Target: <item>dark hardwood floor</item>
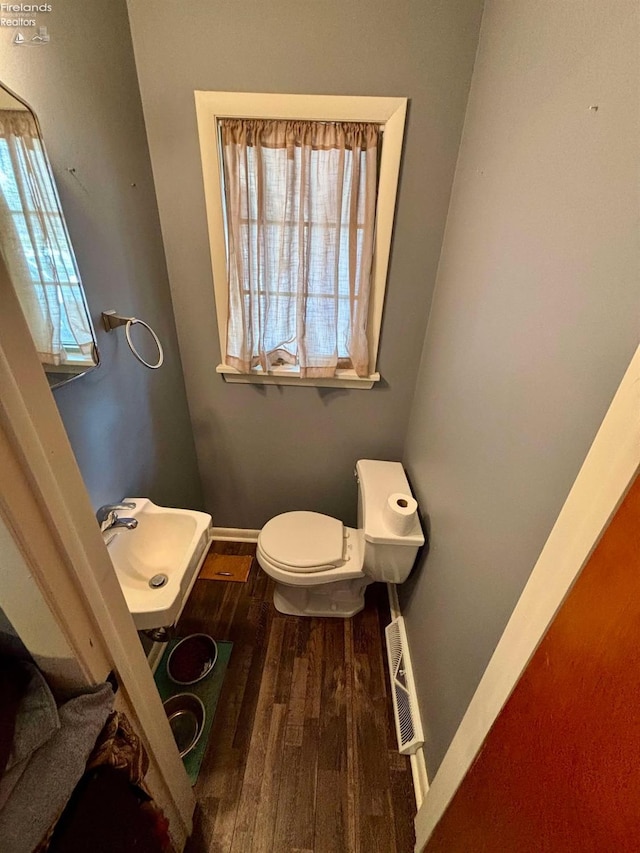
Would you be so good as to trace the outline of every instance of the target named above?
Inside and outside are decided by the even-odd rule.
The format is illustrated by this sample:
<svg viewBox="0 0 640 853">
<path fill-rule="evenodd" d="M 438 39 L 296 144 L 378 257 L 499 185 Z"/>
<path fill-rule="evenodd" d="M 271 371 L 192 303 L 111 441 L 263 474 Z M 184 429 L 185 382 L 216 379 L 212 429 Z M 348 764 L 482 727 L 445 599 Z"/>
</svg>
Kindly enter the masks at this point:
<svg viewBox="0 0 640 853">
<path fill-rule="evenodd" d="M 414 846 L 413 822 L 415 802 L 408 759 L 398 754 L 384 644 L 384 626 L 390 621 L 386 589 L 381 583 L 368 587 L 366 608 L 351 620 L 281 616 L 272 604 L 273 585 L 254 560 L 247 584 L 198 579 L 179 624 L 179 633 L 207 632 L 219 640 L 230 639 L 234 646 L 201 772 L 195 790 L 197 801 L 194 831 L 186 853 L 412 853 Z M 220 553 L 255 554 L 255 545 L 217 542 L 213 548 Z"/>
</svg>

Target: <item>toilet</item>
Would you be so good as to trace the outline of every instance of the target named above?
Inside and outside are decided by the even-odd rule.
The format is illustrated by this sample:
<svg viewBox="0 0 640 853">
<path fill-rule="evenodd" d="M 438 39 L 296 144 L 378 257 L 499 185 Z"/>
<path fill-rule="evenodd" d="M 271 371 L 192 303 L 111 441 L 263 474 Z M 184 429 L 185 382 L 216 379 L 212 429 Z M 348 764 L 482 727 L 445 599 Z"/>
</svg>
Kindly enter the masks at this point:
<svg viewBox="0 0 640 853">
<path fill-rule="evenodd" d="M 258 536 L 257 559 L 260 566 L 275 581 L 274 604 L 279 612 L 292 615 L 350 617 L 363 610 L 366 585 L 375 581 L 401 583 L 408 577 L 424 539 L 417 511 L 407 514 L 396 525 L 390 498 L 397 499 L 400 513 L 413 499 L 402 463 L 376 460 L 359 460 L 356 466 L 358 489 L 357 529 L 348 528 L 335 518 L 315 512 L 297 511 L 282 513 L 267 522 Z M 403 533 L 394 532 L 401 524 Z"/>
</svg>

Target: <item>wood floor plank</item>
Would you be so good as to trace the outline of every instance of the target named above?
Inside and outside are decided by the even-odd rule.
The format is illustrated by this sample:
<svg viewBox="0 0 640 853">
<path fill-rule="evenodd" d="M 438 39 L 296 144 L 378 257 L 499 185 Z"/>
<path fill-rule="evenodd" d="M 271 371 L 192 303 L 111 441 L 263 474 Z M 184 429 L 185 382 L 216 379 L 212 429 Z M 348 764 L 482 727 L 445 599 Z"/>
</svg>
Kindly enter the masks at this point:
<svg viewBox="0 0 640 853">
<path fill-rule="evenodd" d="M 284 744 L 284 732 L 287 709 L 286 705 L 276 704 L 273 706 L 262 775 L 262 782 L 257 802 L 255 808 L 256 813 L 251 848 L 254 853 L 272 853 L 278 807 L 281 780 L 282 774 L 288 772 L 283 768 L 282 755 Z"/>
<path fill-rule="evenodd" d="M 324 638 L 323 623 L 318 619 L 310 619 L 307 644 L 305 652 L 308 662 L 308 685 L 305 706 L 305 719 L 319 720 L 320 716 L 322 687 L 324 649 Z"/>
<path fill-rule="evenodd" d="M 349 833 L 349 849 L 355 851 L 358 847 L 360 816 L 358 766 L 358 751 L 355 702 L 356 698 L 354 660 L 354 620 L 347 619 L 343 620 L 345 653 L 346 714 L 347 737 L 346 742 L 346 776 L 347 814 Z"/>
<path fill-rule="evenodd" d="M 294 617 L 284 617 L 284 627 L 281 658 L 275 687 L 274 698 L 274 702 L 282 704 L 288 705 L 290 695 L 292 687 L 293 670 L 297 646 L 297 635 L 299 620 Z"/>
<path fill-rule="evenodd" d="M 286 771 L 281 780 L 273 850 L 306 849 L 313 849 L 317 791 L 318 724 L 317 720 L 310 720 L 302 729 L 300 747 L 293 747 L 285 744 L 282 759 Z"/>
<path fill-rule="evenodd" d="M 241 706 L 239 710 L 238 718 L 242 724 L 236 726 L 234 736 L 233 745 L 245 754 L 249 747 L 264 671 L 267 650 L 270 638 L 271 618 L 269 607 L 266 602 L 253 602 L 251 610 L 251 619 L 249 623 L 254 633 L 254 637 L 251 643 L 252 654 Z"/>
<path fill-rule="evenodd" d="M 259 801 L 268 748 L 276 683 L 282 649 L 282 643 L 284 632 L 284 620 L 274 619 L 272 624 L 252 732 L 247 755 L 247 761 L 239 803 L 233 840 L 231 847 L 232 853 L 243 853 L 250 849 L 256 820 L 256 805 Z"/>
<path fill-rule="evenodd" d="M 207 751 L 195 790 L 198 803 L 188 853 L 411 853 L 414 845 L 413 821 L 415 806 L 408 758 L 398 755 L 384 646 L 384 626 L 390 621 L 385 586 L 377 583 L 368 588 L 365 611 L 350 620 L 294 617 L 277 614 L 272 603 L 273 583 L 253 561 L 248 583 L 197 581 L 179 624 L 179 633 L 202 632 L 234 643 Z M 255 544 L 213 543 L 217 553 L 255 554 Z"/>
<path fill-rule="evenodd" d="M 295 660 L 289 704 L 289 717 L 291 729 L 295 729 L 295 740 L 288 726 L 288 740 L 283 753 L 283 762 L 288 770 L 281 780 L 278 811 L 274 839 L 274 850 L 313 849 L 317 790 L 317 769 L 319 742 L 319 715 L 323 668 L 323 635 L 321 621 L 308 619 L 300 622 L 297 649 L 299 656 Z"/>
<path fill-rule="evenodd" d="M 237 807 L 242 788 L 244 761 L 238 756 L 227 756 L 228 769 L 225 773 L 223 762 L 218 767 L 219 773 L 211 780 L 216 783 L 215 790 L 220 794 L 216 798 L 217 808 L 209 840 L 210 849 L 218 853 L 227 853 L 231 848 L 233 838 L 236 827 Z"/>
<path fill-rule="evenodd" d="M 194 816 L 194 826 L 192 834 L 188 844 L 188 849 L 192 849 L 208 853 L 212 853 L 215 849 L 214 842 L 214 829 L 218 808 L 218 802 L 216 798 L 210 796 L 202 798 L 197 804 Z"/>
<path fill-rule="evenodd" d="M 410 771 L 407 767 L 407 760 L 405 756 L 405 766 L 400 770 L 392 770 L 390 774 L 391 790 L 390 790 L 393 812 L 393 821 L 395 836 L 395 851 L 413 851 L 415 844 L 415 834 L 413 822 L 416 812 L 415 794 Z"/>
<path fill-rule="evenodd" d="M 349 801 L 347 786 L 347 743 L 346 684 L 344 628 L 341 620 L 326 619 L 321 625 L 324 635 L 323 675 L 321 693 L 315 833 L 315 849 L 320 853 L 332 850 L 350 850 Z"/>
<path fill-rule="evenodd" d="M 292 726 L 304 726 L 309 666 L 309 659 L 297 656 L 293 660 L 291 687 L 289 698 L 288 708 L 287 725 Z"/>
<path fill-rule="evenodd" d="M 348 851 L 355 853 L 350 846 L 347 807 L 345 788 L 345 780 L 339 770 L 318 770 L 314 844 L 313 848 L 316 853 L 336 853 L 336 851 Z"/>
<path fill-rule="evenodd" d="M 378 586 L 384 591 L 384 585 L 374 585 L 369 594 L 375 604 L 366 608 L 354 617 L 354 642 L 353 655 L 366 657 L 369 662 L 369 671 L 368 694 L 372 699 L 386 698 L 388 694 L 389 681 L 385 671 L 386 653 L 386 648 L 384 644 L 384 632 L 380 633 L 380 625 L 378 615 L 379 609 L 384 609 L 385 599 L 380 601 Z"/>
<path fill-rule="evenodd" d="M 347 740 L 345 664 L 344 631 L 341 620 L 331 619 L 321 624 L 324 634 L 324 657 L 322 663 L 323 675 L 322 679 L 320 709 L 320 723 L 319 766 L 320 770 L 337 771 L 346 775 L 346 754 Z"/>
</svg>

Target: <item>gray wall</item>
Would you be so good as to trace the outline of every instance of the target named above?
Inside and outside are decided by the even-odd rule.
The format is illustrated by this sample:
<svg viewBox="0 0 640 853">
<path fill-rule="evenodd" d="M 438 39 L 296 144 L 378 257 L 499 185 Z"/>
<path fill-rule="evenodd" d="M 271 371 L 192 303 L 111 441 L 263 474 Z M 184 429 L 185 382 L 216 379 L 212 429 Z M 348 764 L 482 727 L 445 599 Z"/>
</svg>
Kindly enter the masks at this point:
<svg viewBox="0 0 640 853">
<path fill-rule="evenodd" d="M 537 1 L 487 0 L 429 328 L 412 411 L 404 461 L 431 528 L 431 552 L 401 592 L 428 741 L 429 772 L 436 770 L 541 550 L 637 344 L 640 322 L 638 198 L 639 102 L 638 3 L 634 0 Z"/>
<path fill-rule="evenodd" d="M 329 0 L 319 3 L 196 0 L 188 4 L 188 13 L 169 0 L 130 0 L 129 11 L 191 413 L 207 509 L 213 513 L 215 525 L 259 528 L 274 513 L 290 509 L 314 509 L 355 523 L 356 495 L 352 469 L 358 457 L 400 459 L 435 276 L 479 27 L 482 0 L 392 3 L 375 0 Z M 225 385 L 214 369 L 221 359 L 217 333 L 193 93 L 194 89 L 266 92 L 408 96 L 411 101 L 379 360 L 383 386 L 367 391 Z"/>
<path fill-rule="evenodd" d="M 12 46 L 13 29 L 0 28 L 0 80 L 29 102 L 38 115 L 53 167 L 97 334 L 103 362 L 97 371 L 53 392 L 95 507 L 133 493 L 147 495 L 160 504 L 199 507 L 202 500 L 176 337 L 158 217 L 126 9 L 125 0 L 55 0 L 51 14 L 38 16 L 38 24 L 46 24 L 52 40 L 46 46 Z M 101 311 L 112 308 L 143 318 L 155 328 L 165 348 L 165 366 L 152 372 L 136 362 L 128 351 L 122 330 L 108 335 L 98 322 Z"/>
</svg>

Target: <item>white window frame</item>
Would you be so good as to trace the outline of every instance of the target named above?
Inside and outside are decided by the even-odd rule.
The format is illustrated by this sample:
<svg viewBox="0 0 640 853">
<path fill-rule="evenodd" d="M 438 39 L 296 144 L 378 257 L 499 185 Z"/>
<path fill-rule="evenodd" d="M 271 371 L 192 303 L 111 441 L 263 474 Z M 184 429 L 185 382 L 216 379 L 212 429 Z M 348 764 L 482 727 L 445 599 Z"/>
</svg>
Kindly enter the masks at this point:
<svg viewBox="0 0 640 853">
<path fill-rule="evenodd" d="M 222 362 L 216 369 L 227 382 L 371 389 L 380 378 L 376 368 L 393 225 L 407 103 L 407 98 L 384 97 L 296 95 L 195 91 L 195 99 L 203 174 L 214 289 Z M 376 123 L 383 129 L 383 142 L 379 167 L 375 241 L 367 331 L 369 346 L 369 376 L 359 378 L 353 370 L 337 370 L 335 378 L 300 378 L 297 367 L 287 366 L 275 368 L 265 375 L 259 368 L 246 375 L 224 363 L 227 337 L 228 295 L 222 169 L 218 140 L 218 120 L 223 118 L 282 119 L 335 122 L 342 121 Z"/>
</svg>

